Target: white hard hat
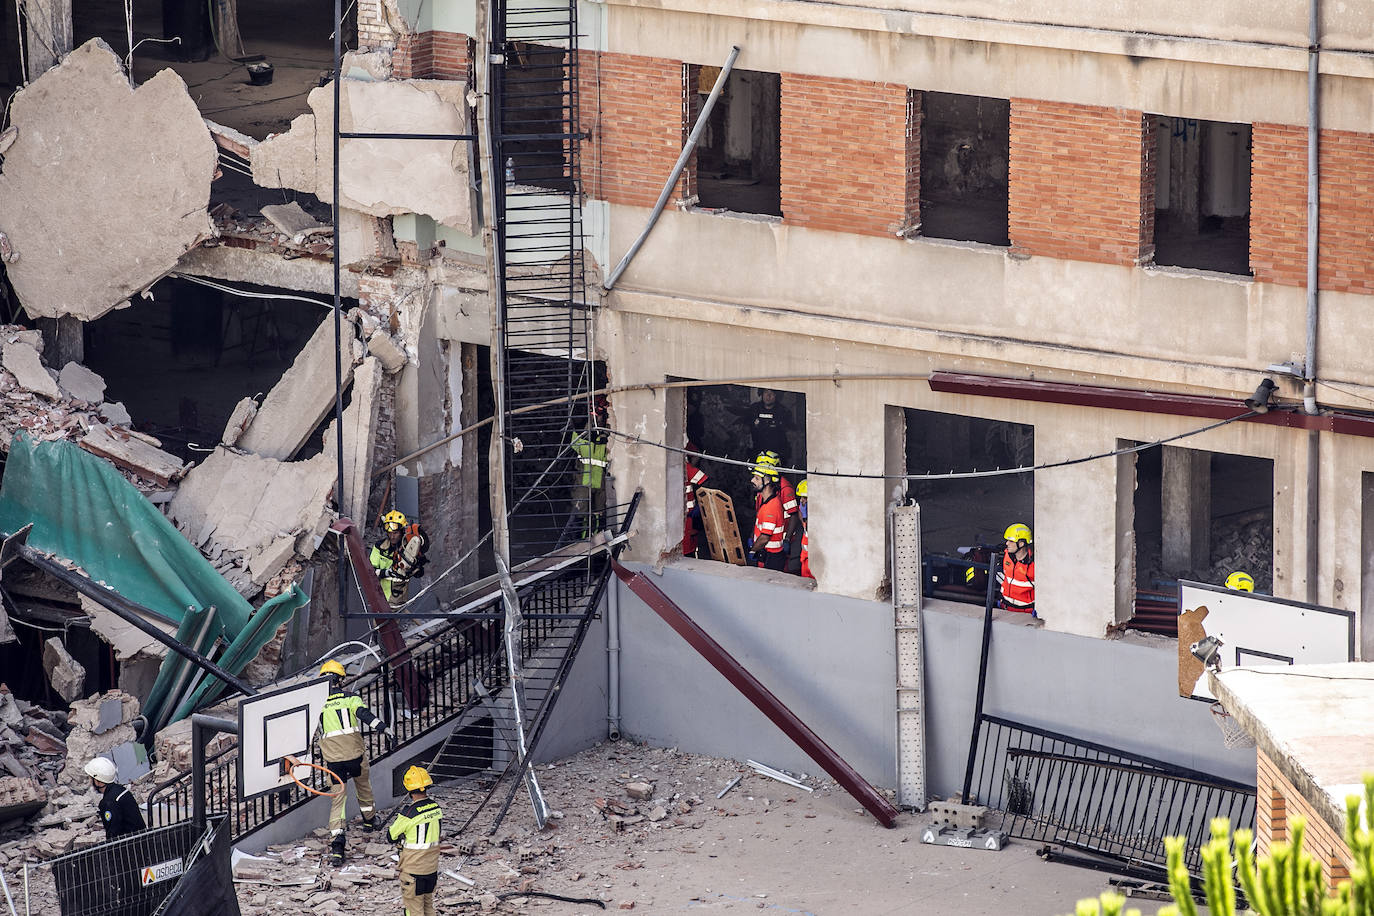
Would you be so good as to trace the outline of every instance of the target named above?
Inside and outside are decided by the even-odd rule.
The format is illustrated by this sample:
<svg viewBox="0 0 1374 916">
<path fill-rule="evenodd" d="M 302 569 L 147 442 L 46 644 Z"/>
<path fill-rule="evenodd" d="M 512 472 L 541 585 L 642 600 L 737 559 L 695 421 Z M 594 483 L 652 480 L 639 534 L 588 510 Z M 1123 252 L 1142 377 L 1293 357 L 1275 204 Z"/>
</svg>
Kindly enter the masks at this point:
<svg viewBox="0 0 1374 916">
<path fill-rule="evenodd" d="M 85 774 L 100 782 L 108 784 L 118 782 L 118 771 L 113 761 L 106 757 L 95 757 L 85 764 L 83 770 Z"/>
</svg>

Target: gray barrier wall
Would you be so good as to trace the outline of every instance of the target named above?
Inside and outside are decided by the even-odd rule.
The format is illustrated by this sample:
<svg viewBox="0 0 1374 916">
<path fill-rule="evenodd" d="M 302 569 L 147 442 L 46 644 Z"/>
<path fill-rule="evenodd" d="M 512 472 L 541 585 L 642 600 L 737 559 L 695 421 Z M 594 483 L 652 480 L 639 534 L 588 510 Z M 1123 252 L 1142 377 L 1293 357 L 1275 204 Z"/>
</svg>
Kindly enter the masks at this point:
<svg viewBox="0 0 1374 916">
<path fill-rule="evenodd" d="M 795 578 L 686 559 L 651 575 L 656 584 L 852 765 L 878 786 L 893 787 L 896 781 L 894 638 L 890 605 L 810 592 Z M 985 709 L 990 713 L 1239 781 L 1255 782 L 1254 751 L 1225 749 L 1206 704 L 1178 697 L 1176 643 L 1156 636 L 1103 641 L 1031 627 L 1027 617 L 1000 614 L 994 626 Z M 821 770 L 627 588 L 618 583 L 620 606 L 622 729 L 626 737 L 697 753 L 757 761 L 814 775 Z M 926 675 L 928 787 L 933 796 L 947 796 L 961 789 L 973 712 L 981 631 L 981 608 L 931 601 L 924 612 Z M 590 632 L 538 756 L 548 760 L 604 739 L 607 684 L 604 620 Z"/>
</svg>

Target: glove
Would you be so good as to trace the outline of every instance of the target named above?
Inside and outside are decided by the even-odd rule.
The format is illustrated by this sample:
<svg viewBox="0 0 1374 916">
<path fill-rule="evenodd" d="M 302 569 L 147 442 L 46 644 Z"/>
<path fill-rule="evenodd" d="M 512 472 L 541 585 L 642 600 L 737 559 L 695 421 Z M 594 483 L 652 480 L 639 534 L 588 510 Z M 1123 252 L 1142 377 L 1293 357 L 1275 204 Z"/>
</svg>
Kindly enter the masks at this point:
<svg viewBox="0 0 1374 916">
<path fill-rule="evenodd" d="M 746 561 L 748 566 L 757 566 L 757 561 L 756 555 L 753 550 L 749 550 L 746 554 Z"/>
</svg>

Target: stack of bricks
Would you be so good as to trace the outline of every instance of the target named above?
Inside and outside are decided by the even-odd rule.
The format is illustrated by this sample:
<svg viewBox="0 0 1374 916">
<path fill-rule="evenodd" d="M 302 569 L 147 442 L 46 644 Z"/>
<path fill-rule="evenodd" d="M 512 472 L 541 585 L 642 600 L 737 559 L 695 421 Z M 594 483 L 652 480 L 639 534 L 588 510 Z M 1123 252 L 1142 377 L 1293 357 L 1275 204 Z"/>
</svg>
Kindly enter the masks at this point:
<svg viewBox="0 0 1374 916">
<path fill-rule="evenodd" d="M 1152 140 L 1142 111 L 1014 98 L 1011 102 L 1009 152 L 1009 232 L 1013 253 L 1133 266 L 1149 258 L 1152 253 L 1154 200 Z"/>
<path fill-rule="evenodd" d="M 900 235 L 919 222 L 920 95 L 902 85 L 796 74 L 781 75 L 781 196 L 783 217 L 790 224 L 828 230 L 890 237 Z"/>
<path fill-rule="evenodd" d="M 1291 286 L 1306 286 L 1307 228 L 1307 129 L 1300 126 L 1256 123 L 1252 129 L 1250 257 L 1255 279 Z M 1374 240 L 1368 228 L 1374 221 L 1374 197 L 1369 184 L 1369 163 L 1374 160 L 1374 134 L 1322 130 L 1319 141 L 1320 220 L 1318 279 L 1319 289 L 1374 295 Z"/>
</svg>

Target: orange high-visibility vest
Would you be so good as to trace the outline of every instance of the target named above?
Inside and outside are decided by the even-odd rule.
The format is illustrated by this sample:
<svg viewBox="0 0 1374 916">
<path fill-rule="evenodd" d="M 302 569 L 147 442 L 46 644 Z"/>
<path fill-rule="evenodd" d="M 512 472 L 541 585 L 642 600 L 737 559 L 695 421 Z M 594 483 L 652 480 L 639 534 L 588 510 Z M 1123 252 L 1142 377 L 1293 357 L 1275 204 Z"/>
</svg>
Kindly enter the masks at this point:
<svg viewBox="0 0 1374 916">
<path fill-rule="evenodd" d="M 1012 552 L 1008 551 L 1003 554 L 1003 580 L 1001 584 L 1001 590 L 1004 606 L 1011 610 L 1023 612 L 1033 612 L 1035 598 L 1034 578 L 1035 578 L 1033 553 L 1029 554 L 1025 562 L 1016 560 Z"/>
<path fill-rule="evenodd" d="M 768 536 L 763 550 L 770 553 L 777 553 L 781 551 L 785 525 L 785 521 L 781 503 L 779 497 L 775 496 L 760 506 L 756 515 L 753 536 L 750 543 L 755 543 L 763 534 Z"/>
<path fill-rule="evenodd" d="M 809 563 L 809 530 L 804 527 L 801 541 L 800 560 L 800 572 L 801 576 L 814 579 L 815 578 L 811 571 Z"/>
</svg>

